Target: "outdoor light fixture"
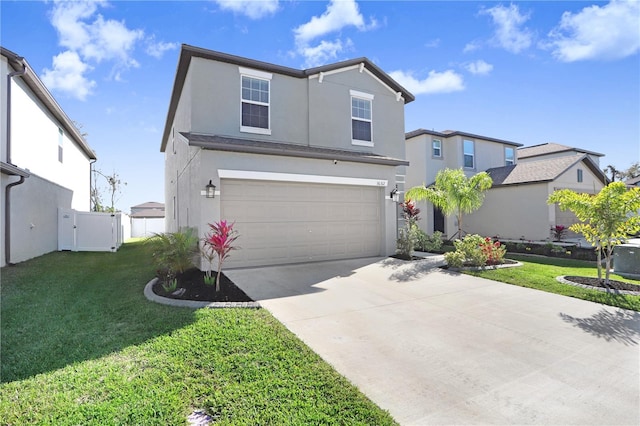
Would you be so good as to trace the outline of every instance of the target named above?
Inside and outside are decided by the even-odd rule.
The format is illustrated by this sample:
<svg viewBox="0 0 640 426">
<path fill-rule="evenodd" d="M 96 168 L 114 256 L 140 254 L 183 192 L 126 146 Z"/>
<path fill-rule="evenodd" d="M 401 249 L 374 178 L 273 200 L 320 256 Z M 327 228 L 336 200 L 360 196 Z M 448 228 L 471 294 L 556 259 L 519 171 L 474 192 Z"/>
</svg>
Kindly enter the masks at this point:
<svg viewBox="0 0 640 426">
<path fill-rule="evenodd" d="M 397 200 L 398 190 L 397 185 L 396 186 L 390 193 L 390 199 L 398 201 Z"/>
<path fill-rule="evenodd" d="M 215 196 L 215 192 L 216 186 L 212 184 L 212 180 L 209 180 L 209 182 L 206 186 L 206 198 L 214 198 Z"/>
</svg>

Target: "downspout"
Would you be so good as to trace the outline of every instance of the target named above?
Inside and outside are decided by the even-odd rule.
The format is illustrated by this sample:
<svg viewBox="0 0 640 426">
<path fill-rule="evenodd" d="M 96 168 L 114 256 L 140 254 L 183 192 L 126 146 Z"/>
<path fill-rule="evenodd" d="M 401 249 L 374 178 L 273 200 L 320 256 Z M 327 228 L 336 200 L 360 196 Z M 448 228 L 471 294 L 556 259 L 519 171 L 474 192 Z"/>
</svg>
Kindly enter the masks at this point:
<svg viewBox="0 0 640 426">
<path fill-rule="evenodd" d="M 12 164 L 11 159 L 11 85 L 13 77 L 23 75 L 26 73 L 26 65 L 23 58 L 18 57 L 14 60 L 22 65 L 22 70 L 12 72 L 7 75 L 7 87 L 6 128 L 6 161 L 8 164 Z M 19 180 L 8 184 L 5 189 L 5 236 L 4 240 L 5 248 L 5 264 L 10 266 L 11 252 L 11 219 L 10 215 L 11 211 L 11 190 L 13 187 L 24 183 L 25 179 L 22 175 Z"/>
</svg>

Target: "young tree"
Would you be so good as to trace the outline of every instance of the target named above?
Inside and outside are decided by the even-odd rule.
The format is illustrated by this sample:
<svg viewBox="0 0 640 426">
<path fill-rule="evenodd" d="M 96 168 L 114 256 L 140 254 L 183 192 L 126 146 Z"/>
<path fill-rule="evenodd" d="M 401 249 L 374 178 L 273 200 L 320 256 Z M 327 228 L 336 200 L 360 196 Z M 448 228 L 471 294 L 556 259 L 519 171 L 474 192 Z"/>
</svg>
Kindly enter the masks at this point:
<svg viewBox="0 0 640 426">
<path fill-rule="evenodd" d="M 463 215 L 471 213 L 480 208 L 484 200 L 485 191 L 489 189 L 492 185 L 492 180 L 488 173 L 481 172 L 469 178 L 467 178 L 462 169 L 444 169 L 439 171 L 436 177 L 435 185 L 428 188 L 424 186 L 417 186 L 412 188 L 406 193 L 406 197 L 415 200 L 426 200 L 431 202 L 443 212 L 447 216 L 455 214 L 458 222 L 458 229 L 455 235 L 462 239 L 463 227 Z"/>
<path fill-rule="evenodd" d="M 577 193 L 568 189 L 557 190 L 549 196 L 548 204 L 557 204 L 561 210 L 571 210 L 581 222 L 573 225 L 568 228 L 575 232 L 580 233 L 596 248 L 597 256 L 598 279 L 602 280 L 602 254 L 605 258 L 605 283 L 608 284 L 614 247 L 624 241 L 630 234 L 634 234 L 640 231 L 640 217 L 637 213 L 640 209 L 640 188 L 635 188 L 628 190 L 623 182 L 612 182 L 595 195 L 583 193 Z"/>
<path fill-rule="evenodd" d="M 115 202 L 119 199 L 118 195 L 122 194 L 122 186 L 126 186 L 127 182 L 122 181 L 119 176 L 115 171 L 110 176 L 97 169 L 93 169 L 94 177 L 94 186 L 91 190 L 91 198 L 94 205 L 94 211 L 100 211 L 115 212 Z M 108 186 L 110 201 L 110 207 L 105 207 L 102 203 L 102 196 L 97 184 L 97 174 L 105 179 Z"/>
</svg>

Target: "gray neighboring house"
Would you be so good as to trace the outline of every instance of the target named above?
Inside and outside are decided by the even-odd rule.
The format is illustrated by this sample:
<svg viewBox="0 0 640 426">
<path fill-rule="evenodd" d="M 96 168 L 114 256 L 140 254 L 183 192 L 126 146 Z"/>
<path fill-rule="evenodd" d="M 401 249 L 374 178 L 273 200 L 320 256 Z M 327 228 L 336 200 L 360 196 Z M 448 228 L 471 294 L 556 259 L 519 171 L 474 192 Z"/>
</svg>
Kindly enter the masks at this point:
<svg viewBox="0 0 640 426">
<path fill-rule="evenodd" d="M 164 203 L 154 202 L 147 202 L 132 207 L 130 216 L 131 224 L 131 237 L 149 237 L 156 233 L 163 233 L 165 230 L 165 207 Z"/>
<path fill-rule="evenodd" d="M 446 168 L 455 169 L 462 168 L 468 177 L 484 170 L 493 178 L 493 186 L 487 193 L 482 207 L 474 213 L 465 215 L 463 219 L 464 232 L 486 236 L 499 236 L 503 239 L 547 240 L 552 226 L 559 225 L 569 226 L 578 221 L 571 212 L 561 212 L 557 206 L 546 205 L 549 195 L 556 189 L 566 188 L 585 193 L 596 193 L 609 182 L 599 166 L 599 160 L 603 154 L 553 143 L 547 143 L 524 148 L 519 143 L 458 131 L 439 132 L 421 129 L 406 133 L 407 157 L 411 162 L 407 175 L 407 187 L 433 184 L 438 171 Z M 420 227 L 429 234 L 439 230 L 451 238 L 458 227 L 453 216 L 446 218 L 430 203 L 422 202 L 417 205 L 422 209 Z M 570 233 L 569 238 L 577 236 Z"/>
<path fill-rule="evenodd" d="M 241 249 L 234 252 L 226 264 L 229 268 L 387 255 L 396 253 L 397 209 L 393 194 L 404 189 L 406 166 L 404 136 L 404 105 L 414 100 L 413 96 L 368 59 L 360 58 L 304 70 L 299 70 L 182 44 L 160 150 L 165 154 L 166 230 L 170 232 L 185 227 L 195 227 L 202 238 L 209 229 L 207 224 L 222 219 L 234 222 L 240 236 L 236 243 Z"/>
<path fill-rule="evenodd" d="M 640 187 L 640 176 L 634 178 L 628 179 L 625 181 L 623 182 L 629 187 Z"/>
</svg>

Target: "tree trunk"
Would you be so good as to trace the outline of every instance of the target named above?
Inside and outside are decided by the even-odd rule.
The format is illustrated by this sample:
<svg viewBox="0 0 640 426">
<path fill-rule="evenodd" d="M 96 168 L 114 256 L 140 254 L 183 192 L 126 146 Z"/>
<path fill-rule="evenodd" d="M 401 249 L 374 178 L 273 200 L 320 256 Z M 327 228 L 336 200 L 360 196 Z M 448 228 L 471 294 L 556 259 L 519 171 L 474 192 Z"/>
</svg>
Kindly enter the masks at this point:
<svg viewBox="0 0 640 426">
<path fill-rule="evenodd" d="M 597 264 L 598 280 L 602 282 L 602 263 L 601 265 L 602 257 L 602 250 L 601 246 L 598 245 L 596 249 L 597 253 Z"/>
<path fill-rule="evenodd" d="M 607 246 L 607 249 L 605 259 L 605 265 L 606 269 L 605 274 L 605 284 L 609 284 L 610 271 L 611 267 L 611 263 L 613 248 L 613 246 L 609 245 L 611 246 Z"/>
</svg>

